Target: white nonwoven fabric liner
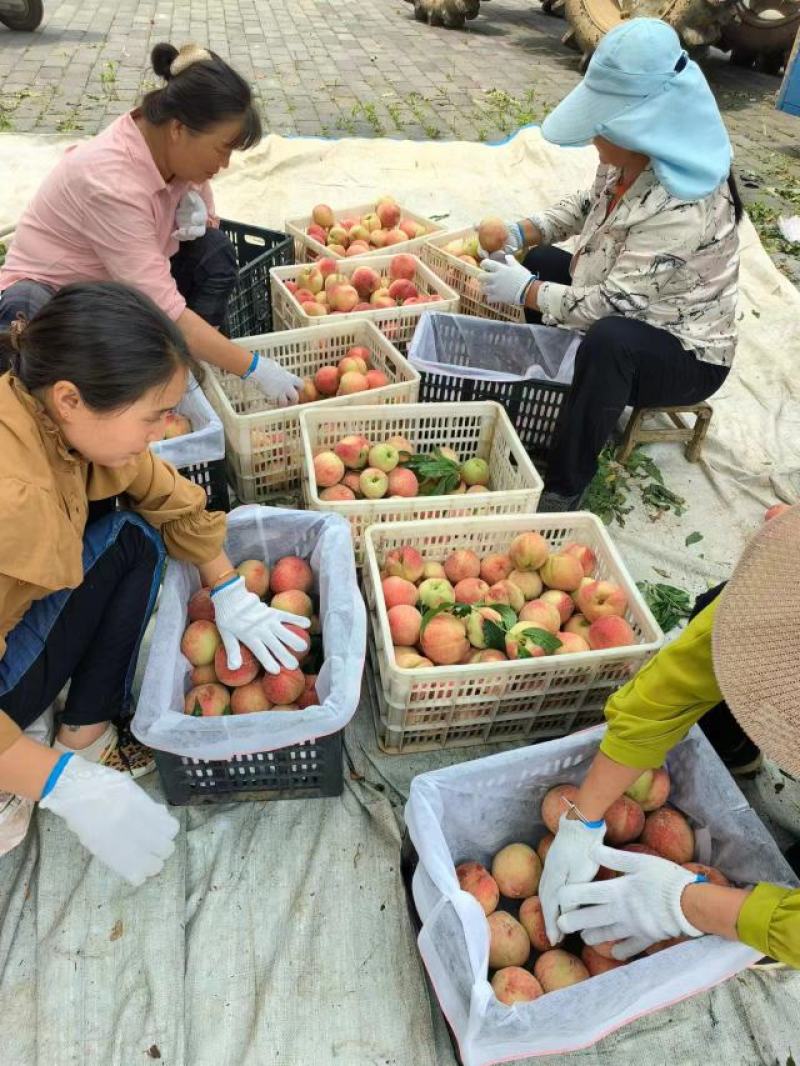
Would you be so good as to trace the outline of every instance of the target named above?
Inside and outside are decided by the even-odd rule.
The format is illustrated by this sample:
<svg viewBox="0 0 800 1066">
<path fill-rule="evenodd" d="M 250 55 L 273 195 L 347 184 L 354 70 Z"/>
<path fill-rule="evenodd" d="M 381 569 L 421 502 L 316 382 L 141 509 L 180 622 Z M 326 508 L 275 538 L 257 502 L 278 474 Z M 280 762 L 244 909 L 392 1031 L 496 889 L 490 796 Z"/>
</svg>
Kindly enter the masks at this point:
<svg viewBox="0 0 800 1066">
<path fill-rule="evenodd" d="M 358 587 L 348 522 L 338 516 L 314 512 L 291 511 L 252 505 L 238 508 L 229 516 L 225 549 L 235 565 L 251 557 L 266 562 L 271 568 L 280 557 L 296 554 L 310 563 L 319 600 L 325 659 L 315 685 L 322 704 L 301 710 L 197 718 L 183 713 L 184 695 L 189 687 L 190 665 L 178 648 L 187 623 L 186 611 L 188 600 L 201 586 L 196 567 L 172 560 L 168 562 L 160 599 L 152 645 L 132 726 L 136 737 L 153 748 L 195 758 L 226 759 L 236 754 L 273 750 L 339 731 L 351 719 L 358 705 L 366 642 L 366 613 Z"/>
<path fill-rule="evenodd" d="M 509 1008 L 497 1002 L 488 980 L 488 926 L 478 901 L 459 888 L 454 865 L 471 859 L 490 867 L 492 858 L 507 843 L 524 842 L 534 846 L 547 830 L 540 818 L 541 801 L 548 788 L 564 781 L 580 783 L 604 733 L 602 726 L 568 737 L 426 773 L 413 779 L 405 812 L 409 833 L 420 858 L 413 882 L 414 900 L 423 925 L 419 938 L 420 951 L 442 1007 L 458 1039 L 464 1066 L 485 1066 L 511 1058 L 573 1050 L 586 1046 L 621 1025 L 717 984 L 755 962 L 761 954 L 743 945 L 714 936 L 702 937 L 528 1003 Z M 672 782 L 670 802 L 689 816 L 711 845 L 703 858 L 725 872 L 733 882 L 748 886 L 763 879 L 794 886 L 798 882 L 762 823 L 746 801 L 698 727 L 670 753 L 667 763 Z"/>
<path fill-rule="evenodd" d="M 152 443 L 151 451 L 178 468 L 216 461 L 225 458 L 225 441 L 222 423 L 193 376 L 190 377 L 187 389 L 176 410 L 189 419 L 192 425 L 192 432 L 182 436 Z"/>
<path fill-rule="evenodd" d="M 448 315 L 428 310 L 422 317 L 408 350 L 408 360 L 420 371 L 461 378 L 501 382 L 536 380 L 568 385 L 572 381 L 576 353 L 583 337 L 575 331 L 536 325 L 521 325 L 482 319 L 464 315 Z"/>
</svg>

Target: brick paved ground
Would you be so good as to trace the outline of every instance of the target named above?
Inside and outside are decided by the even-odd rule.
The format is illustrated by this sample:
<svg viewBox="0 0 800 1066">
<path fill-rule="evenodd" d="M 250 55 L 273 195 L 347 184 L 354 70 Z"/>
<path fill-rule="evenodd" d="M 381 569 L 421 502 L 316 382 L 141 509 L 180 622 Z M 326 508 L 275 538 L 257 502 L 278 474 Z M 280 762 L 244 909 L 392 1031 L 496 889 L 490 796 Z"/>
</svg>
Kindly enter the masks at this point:
<svg viewBox="0 0 800 1066">
<path fill-rule="evenodd" d="M 330 136 L 380 136 L 498 141 L 526 122 L 538 121 L 578 80 L 577 57 L 558 43 L 565 23 L 542 14 L 535 0 L 491 0 L 465 33 L 432 28 L 414 22 L 411 5 L 399 0 L 45 0 L 45 22 L 35 34 L 13 34 L 0 27 L 0 131 L 95 133 L 153 83 L 147 69 L 149 49 L 157 40 L 198 41 L 226 56 L 256 87 L 269 127 L 276 132 Z M 800 121 L 773 110 L 779 79 L 730 67 L 720 56 L 712 56 L 705 65 L 729 125 L 752 212 L 775 255 L 793 277 L 800 279 L 800 263 L 786 258 L 774 230 L 775 211 L 800 212 Z"/>
</svg>

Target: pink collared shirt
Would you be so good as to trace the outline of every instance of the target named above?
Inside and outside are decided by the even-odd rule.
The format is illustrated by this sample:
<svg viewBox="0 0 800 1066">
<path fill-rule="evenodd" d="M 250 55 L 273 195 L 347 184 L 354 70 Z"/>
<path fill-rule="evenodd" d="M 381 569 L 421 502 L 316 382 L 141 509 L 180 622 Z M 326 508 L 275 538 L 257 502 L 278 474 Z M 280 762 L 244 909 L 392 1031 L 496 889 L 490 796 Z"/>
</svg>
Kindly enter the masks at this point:
<svg viewBox="0 0 800 1066">
<path fill-rule="evenodd" d="M 187 306 L 170 273 L 170 258 L 178 249 L 175 214 L 180 200 L 189 188 L 197 188 L 208 206 L 210 224 L 215 224 L 213 198 L 208 182 L 198 187 L 186 181 L 164 181 L 131 112 L 118 118 L 98 136 L 69 150 L 45 179 L 20 220 L 0 276 L 0 291 L 24 278 L 59 288 L 76 281 L 111 280 L 128 283 L 147 294 L 171 319 L 177 319 Z"/>
</svg>

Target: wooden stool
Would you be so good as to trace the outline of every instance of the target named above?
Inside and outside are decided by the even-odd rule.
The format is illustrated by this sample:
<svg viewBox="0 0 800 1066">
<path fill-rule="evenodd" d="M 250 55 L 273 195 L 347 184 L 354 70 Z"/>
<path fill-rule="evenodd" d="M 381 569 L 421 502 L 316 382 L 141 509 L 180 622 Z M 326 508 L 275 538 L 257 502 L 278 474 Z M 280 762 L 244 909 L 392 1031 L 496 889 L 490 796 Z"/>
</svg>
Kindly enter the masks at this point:
<svg viewBox="0 0 800 1066">
<path fill-rule="evenodd" d="M 713 410 L 707 402 L 701 402 L 695 405 L 666 406 L 659 408 L 634 408 L 624 433 L 623 439 L 617 454 L 617 460 L 623 464 L 629 457 L 635 446 L 640 443 L 677 441 L 686 442 L 685 455 L 691 463 L 699 460 L 703 442 L 708 430 Z M 665 413 L 672 422 L 675 428 L 644 428 L 643 423 L 646 417 Z M 681 416 L 683 414 L 695 414 L 694 426 L 690 426 Z"/>
</svg>

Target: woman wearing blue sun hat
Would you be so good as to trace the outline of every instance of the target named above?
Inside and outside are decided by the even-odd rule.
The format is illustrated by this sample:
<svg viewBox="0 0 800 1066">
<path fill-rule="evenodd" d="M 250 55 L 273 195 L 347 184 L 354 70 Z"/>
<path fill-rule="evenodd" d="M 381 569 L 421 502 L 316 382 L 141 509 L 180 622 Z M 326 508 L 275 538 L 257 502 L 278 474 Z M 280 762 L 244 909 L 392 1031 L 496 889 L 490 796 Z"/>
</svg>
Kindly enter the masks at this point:
<svg viewBox="0 0 800 1066">
<path fill-rule="evenodd" d="M 538 214 L 507 224 L 509 236 L 503 261 L 485 260 L 484 294 L 491 300 L 523 304 L 529 321 L 579 330 L 585 334 L 576 358 L 573 386 L 562 408 L 549 453 L 546 483 L 540 510 L 575 509 L 596 470 L 597 458 L 625 406 L 662 406 L 699 403 L 717 391 L 727 377 L 735 351 L 739 246 L 737 225 L 743 211 L 731 170 L 732 148 L 716 102 L 699 66 L 687 56 L 674 30 L 658 19 L 637 18 L 622 23 L 603 38 L 591 60 L 584 79 L 543 122 L 542 135 L 561 147 L 595 146 L 601 159 L 592 188 L 572 194 Z M 578 238 L 574 254 L 555 246 L 573 236 Z M 521 264 L 513 256 L 527 251 Z"/>
</svg>

